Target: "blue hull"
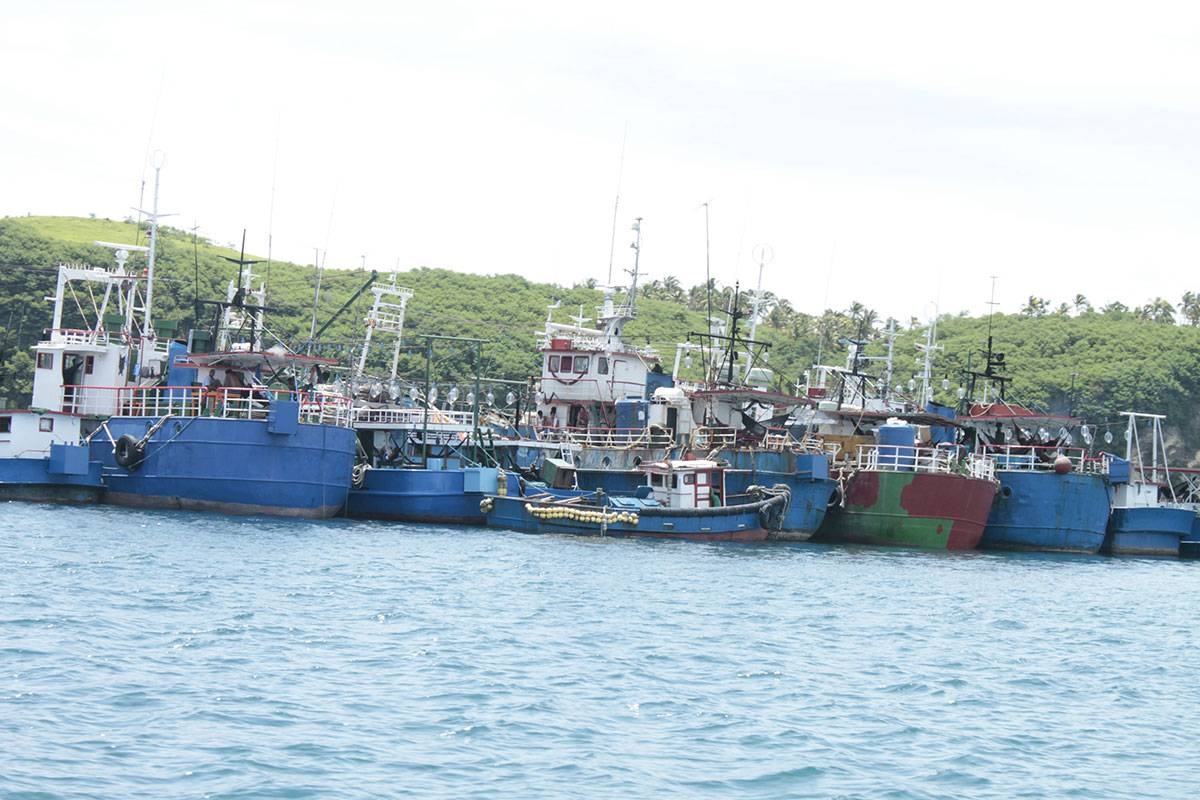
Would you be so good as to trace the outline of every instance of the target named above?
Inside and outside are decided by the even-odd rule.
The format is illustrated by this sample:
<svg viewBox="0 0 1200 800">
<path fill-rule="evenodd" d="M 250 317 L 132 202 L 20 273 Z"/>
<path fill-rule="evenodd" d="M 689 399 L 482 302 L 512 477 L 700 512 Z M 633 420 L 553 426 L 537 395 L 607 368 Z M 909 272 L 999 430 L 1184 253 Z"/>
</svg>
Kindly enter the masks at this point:
<svg viewBox="0 0 1200 800">
<path fill-rule="evenodd" d="M 265 420 L 195 417 L 169 421 L 147 441 L 144 461 L 131 470 L 116 464 L 112 445 L 101 431 L 91 441 L 91 458 L 102 462 L 105 487 L 102 501 L 118 505 L 318 518 L 334 516 L 345 506 L 356 452 L 356 439 L 353 430 L 330 425 L 298 425 L 292 433 L 271 433 Z M 144 417 L 113 417 L 106 423 L 114 441 L 126 433 L 140 439 L 156 419 Z"/>
<path fill-rule="evenodd" d="M 829 478 L 829 461 L 825 455 L 802 454 L 768 451 L 731 450 L 720 453 L 720 457 L 731 465 L 724 472 L 728 504 L 747 502 L 747 489 L 753 485 L 772 487 L 778 485 L 786 486 L 791 492 L 791 500 L 780 530 L 771 530 L 768 538 L 789 541 L 806 541 L 812 537 L 823 522 L 836 488 L 836 482 Z"/>
<path fill-rule="evenodd" d="M 979 546 L 984 549 L 1086 553 L 1095 555 L 1104 543 L 1109 513 L 1109 500 L 1106 482 L 1100 476 L 1076 473 L 1059 474 L 1050 472 L 998 470 L 996 476 L 1002 484 L 994 502 Z"/>
<path fill-rule="evenodd" d="M 1136 555 L 1179 556 L 1181 539 L 1190 535 L 1195 514 L 1192 510 L 1170 507 L 1119 507 L 1113 509 L 1108 526 L 1108 537 L 1103 550 L 1113 555 Z"/>
<path fill-rule="evenodd" d="M 1200 558 L 1200 516 L 1193 516 L 1190 532 L 1181 539 L 1179 554 L 1180 558 L 1195 559 Z"/>
<path fill-rule="evenodd" d="M 615 495 L 632 495 L 638 487 L 645 484 L 646 480 L 645 474 L 637 470 L 619 470 L 577 469 L 575 475 L 576 482 L 581 490 L 588 491 L 603 490 L 606 494 Z"/>
<path fill-rule="evenodd" d="M 101 466 L 99 462 L 86 460 L 86 450 L 82 450 L 82 464 L 75 467 L 72 472 L 65 472 L 55 465 L 50 457 L 0 459 L 0 499 L 36 502 L 48 502 L 74 504 L 98 503 L 102 491 Z"/>
<path fill-rule="evenodd" d="M 486 494 L 496 494 L 498 469 L 483 467 L 465 467 L 441 469 L 416 469 L 380 468 L 367 471 L 361 488 L 352 488 L 347 499 L 347 516 L 359 518 L 451 524 L 485 524 L 485 515 L 480 510 L 480 502 Z"/>
<path fill-rule="evenodd" d="M 603 524 L 585 519 L 539 519 L 526 508 L 531 502 L 524 497 L 497 496 L 489 498 L 491 507 L 486 513 L 488 526 L 506 528 L 526 533 L 671 539 L 697 541 L 762 541 L 768 534 L 761 524 L 757 506 L 745 511 L 732 508 L 718 508 L 704 514 L 686 514 L 663 509 L 637 508 L 637 522 L 615 521 Z M 595 507 L 577 506 L 566 510 L 573 512 L 584 512 Z M 639 501 L 627 497 L 624 502 L 631 508 L 636 508 Z"/>
</svg>

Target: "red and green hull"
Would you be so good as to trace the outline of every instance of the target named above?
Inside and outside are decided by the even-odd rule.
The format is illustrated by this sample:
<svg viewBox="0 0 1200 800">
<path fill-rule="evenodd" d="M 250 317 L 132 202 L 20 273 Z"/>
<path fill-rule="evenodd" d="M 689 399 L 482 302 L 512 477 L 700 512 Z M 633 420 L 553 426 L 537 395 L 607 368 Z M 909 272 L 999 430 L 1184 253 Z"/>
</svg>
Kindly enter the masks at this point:
<svg viewBox="0 0 1200 800">
<path fill-rule="evenodd" d="M 814 540 L 821 541 L 953 550 L 975 549 L 982 537 L 997 487 L 996 482 L 953 474 L 863 470 L 852 474 L 846 481 L 843 503 L 829 510 Z"/>
</svg>

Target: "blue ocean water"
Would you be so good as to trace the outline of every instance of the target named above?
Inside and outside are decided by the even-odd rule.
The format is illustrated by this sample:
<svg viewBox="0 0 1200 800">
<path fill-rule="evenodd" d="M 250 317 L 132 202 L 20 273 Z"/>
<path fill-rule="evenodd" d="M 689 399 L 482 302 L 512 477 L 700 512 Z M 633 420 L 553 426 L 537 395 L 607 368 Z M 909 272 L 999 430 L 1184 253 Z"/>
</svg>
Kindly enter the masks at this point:
<svg viewBox="0 0 1200 800">
<path fill-rule="evenodd" d="M 503 531 L 341 521 L 308 522 L 100 508 L 72 509 L 10 503 L 0 506 L 0 796 L 7 798 L 332 797 L 865 797 L 1192 797 L 1197 783 L 1191 759 L 1200 736 L 1196 590 L 1200 564 L 1168 560 L 942 553 L 803 545 L 728 545 L 539 537 Z"/>
</svg>

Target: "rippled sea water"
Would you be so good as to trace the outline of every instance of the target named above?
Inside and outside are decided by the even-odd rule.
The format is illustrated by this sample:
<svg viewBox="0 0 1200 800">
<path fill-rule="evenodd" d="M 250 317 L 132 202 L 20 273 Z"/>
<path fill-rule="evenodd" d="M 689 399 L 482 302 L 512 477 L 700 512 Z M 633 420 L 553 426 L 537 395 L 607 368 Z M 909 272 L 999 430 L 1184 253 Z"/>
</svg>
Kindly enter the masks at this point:
<svg viewBox="0 0 1200 800">
<path fill-rule="evenodd" d="M 1200 564 L 1168 560 L 941 553 L 806 545 L 731 545 L 540 537 L 509 532 L 345 521 L 305 522 L 111 509 L 72 509 L 10 503 L 0 507 L 0 796 L 7 798 L 326 797 L 880 797 L 1193 797 L 1199 783 L 1192 760 L 1200 737 L 1200 661 L 1196 621 Z"/>
</svg>

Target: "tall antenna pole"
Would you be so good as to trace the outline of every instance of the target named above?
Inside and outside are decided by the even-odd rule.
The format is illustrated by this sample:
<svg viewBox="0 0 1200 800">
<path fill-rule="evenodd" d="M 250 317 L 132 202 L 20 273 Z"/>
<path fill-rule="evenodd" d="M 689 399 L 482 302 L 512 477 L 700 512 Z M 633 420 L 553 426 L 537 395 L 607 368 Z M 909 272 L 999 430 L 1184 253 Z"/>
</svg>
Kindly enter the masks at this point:
<svg viewBox="0 0 1200 800">
<path fill-rule="evenodd" d="M 610 241 L 610 255 L 608 269 L 608 276 L 606 285 L 612 286 L 612 274 L 615 251 L 615 237 L 621 189 L 623 177 L 623 166 L 625 151 L 627 132 L 627 122 L 623 131 L 621 151 L 619 162 L 617 190 L 614 203 L 614 209 Z"/>
<path fill-rule="evenodd" d="M 730 342 L 728 355 L 727 378 L 727 383 L 732 386 L 734 382 L 734 365 L 737 340 L 737 331 L 738 323 L 742 315 L 738 306 L 740 290 L 739 285 L 735 282 L 733 297 L 732 302 L 732 307 L 729 312 L 731 320 Z"/>
<path fill-rule="evenodd" d="M 754 249 L 752 256 L 759 263 L 758 280 L 751 305 L 752 313 L 750 324 L 750 338 L 752 341 L 755 337 L 759 316 L 764 305 L 762 285 L 763 272 L 766 264 L 773 260 L 773 249 L 767 244 L 759 244 Z"/>
<path fill-rule="evenodd" d="M 705 210 L 705 236 L 706 258 L 706 274 L 707 314 L 708 319 L 707 323 L 711 333 L 712 317 L 712 289 L 710 259 L 710 236 L 709 203 L 710 202 L 706 201 L 702 204 Z"/>
<path fill-rule="evenodd" d="M 832 246 L 823 302 L 821 313 L 821 319 L 824 321 L 829 302 L 829 297 L 832 275 L 836 262 L 837 243 L 835 239 Z M 818 345 L 818 350 L 816 364 L 819 365 L 822 363 L 824 342 L 827 331 L 827 326 L 823 326 L 819 332 Z"/>
<path fill-rule="evenodd" d="M 194 220 L 194 225 L 191 230 L 193 242 L 194 276 L 193 327 L 198 327 L 200 323 L 200 306 L 198 292 L 198 253 L 197 232 L 199 228 L 198 222 Z"/>
<path fill-rule="evenodd" d="M 278 162 L 280 118 L 277 113 L 276 137 L 273 161 L 270 200 L 268 220 L 268 231 L 267 266 L 266 281 L 263 294 L 263 306 L 268 305 L 267 290 L 271 284 L 270 277 L 273 253 L 273 221 L 276 193 L 277 169 Z"/>
<path fill-rule="evenodd" d="M 762 279 L 765 265 L 773 260 L 773 250 L 769 244 L 760 244 L 755 246 L 752 252 L 752 258 L 759 263 L 758 282 L 751 301 L 750 329 L 749 338 L 752 343 L 755 339 L 758 322 L 765 303 L 763 298 Z M 754 367 L 754 354 L 752 345 L 748 345 L 745 353 L 746 362 L 744 379 L 749 382 L 750 370 Z"/>
<path fill-rule="evenodd" d="M 633 268 L 631 272 L 631 285 L 628 291 L 628 302 L 631 312 L 635 307 L 636 299 L 637 285 L 639 274 L 641 230 L 642 217 L 636 217 L 632 229 L 636 234 L 635 240 L 631 245 L 635 255 Z"/>
<path fill-rule="evenodd" d="M 316 327 L 316 323 L 321 282 L 323 271 L 323 265 L 319 248 L 314 247 L 314 266 L 317 272 L 317 277 L 313 304 L 312 319 L 310 327 L 310 332 L 306 354 L 311 356 Z"/>
<path fill-rule="evenodd" d="M 927 328 L 925 342 L 924 344 L 917 344 L 917 349 L 923 353 L 923 361 L 920 404 L 921 408 L 931 401 L 933 393 L 932 384 L 932 374 L 933 358 L 935 351 L 943 349 L 940 345 L 936 345 L 936 333 L 938 321 L 938 305 L 934 304 L 933 315 Z"/>
<path fill-rule="evenodd" d="M 994 300 L 997 276 L 993 275 L 991 277 L 991 291 L 990 298 L 988 302 L 989 309 L 988 316 L 988 355 L 990 359 L 992 347 L 992 319 L 996 303 Z"/>
<path fill-rule="evenodd" d="M 158 224 L 159 181 L 161 169 L 165 160 L 164 154 L 159 150 L 154 156 L 154 164 L 155 178 L 153 204 L 153 208 L 150 220 L 150 235 L 147 274 L 143 337 L 147 338 L 153 335 L 153 329 L 151 321 L 155 264 L 156 264 L 156 248 Z"/>
</svg>

